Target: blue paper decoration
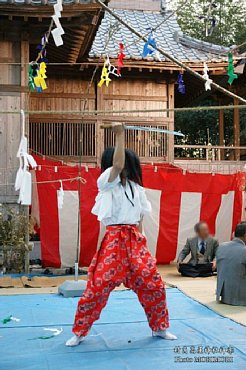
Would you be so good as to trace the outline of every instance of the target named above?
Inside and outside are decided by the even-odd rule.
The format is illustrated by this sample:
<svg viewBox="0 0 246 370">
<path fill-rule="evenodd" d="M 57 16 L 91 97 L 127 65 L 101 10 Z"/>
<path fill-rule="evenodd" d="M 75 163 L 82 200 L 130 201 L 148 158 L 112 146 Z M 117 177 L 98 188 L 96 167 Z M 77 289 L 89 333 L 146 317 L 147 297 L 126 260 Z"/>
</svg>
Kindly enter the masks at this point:
<svg viewBox="0 0 246 370">
<path fill-rule="evenodd" d="M 186 89 L 183 79 L 183 73 L 180 72 L 177 79 L 178 87 L 178 92 L 182 94 L 185 94 L 186 90 Z"/>
<path fill-rule="evenodd" d="M 148 37 L 148 39 L 144 45 L 142 56 L 145 57 L 152 54 L 156 51 L 156 45 L 157 47 L 156 41 L 152 30 Z"/>
</svg>

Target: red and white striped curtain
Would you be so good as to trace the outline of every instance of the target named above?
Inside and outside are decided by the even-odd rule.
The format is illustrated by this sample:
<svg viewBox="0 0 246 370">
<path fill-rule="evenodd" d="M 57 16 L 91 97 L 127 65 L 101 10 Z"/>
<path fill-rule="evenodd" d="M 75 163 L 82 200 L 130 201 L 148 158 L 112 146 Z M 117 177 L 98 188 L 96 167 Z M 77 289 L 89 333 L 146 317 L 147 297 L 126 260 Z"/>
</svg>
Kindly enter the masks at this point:
<svg viewBox="0 0 246 370">
<path fill-rule="evenodd" d="M 149 250 L 156 256 L 158 263 L 169 263 L 175 259 L 185 243 L 187 237 L 192 236 L 194 224 L 200 220 L 206 221 L 209 225 L 211 234 L 215 235 L 221 242 L 230 240 L 236 224 L 242 220 L 243 204 L 243 183 L 245 179 L 245 174 L 239 173 L 232 175 L 192 173 L 185 173 L 181 170 L 172 166 L 153 166 L 145 165 L 143 169 L 143 178 L 148 198 L 152 202 L 153 213 L 144 219 L 144 232 L 147 237 Z M 37 184 L 39 206 L 41 247 L 43 266 L 69 267 L 74 265 L 76 254 L 78 227 L 78 214 L 79 204 L 78 181 L 63 182 L 64 196 L 63 208 L 58 209 L 58 191 L 60 187 L 60 182 Z M 95 216 L 90 213 L 97 193 L 96 181 L 100 173 L 99 169 L 95 168 L 83 169 L 81 175 L 86 181 L 85 185 L 81 184 L 81 204 L 80 213 L 81 217 L 80 234 L 80 266 L 88 266 L 96 250 L 103 232 Z M 78 176 L 78 168 L 35 157 L 40 166 L 36 171 L 36 178 L 38 182 L 73 178 Z"/>
</svg>

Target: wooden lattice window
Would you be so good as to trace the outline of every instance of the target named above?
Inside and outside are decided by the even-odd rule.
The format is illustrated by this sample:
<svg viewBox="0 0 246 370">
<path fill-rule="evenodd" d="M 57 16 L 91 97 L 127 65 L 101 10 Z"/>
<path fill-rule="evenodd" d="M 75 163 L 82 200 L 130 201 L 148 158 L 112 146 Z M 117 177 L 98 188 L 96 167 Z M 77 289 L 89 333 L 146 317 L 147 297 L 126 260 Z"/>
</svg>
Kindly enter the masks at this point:
<svg viewBox="0 0 246 370">
<path fill-rule="evenodd" d="M 155 159 L 159 159 L 163 160 L 167 158 L 167 135 L 162 133 L 142 131 L 132 130 L 126 130 L 125 136 L 126 140 L 126 147 L 131 149 L 135 151 L 143 160 L 150 161 Z M 105 148 L 109 146 L 114 146 L 114 136 L 110 129 L 106 129 L 104 136 L 104 146 Z M 148 127 L 164 129 L 168 129 L 167 125 L 148 125 Z"/>
<path fill-rule="evenodd" d="M 39 153 L 44 155 L 55 156 L 79 157 L 80 156 L 88 158 L 96 158 L 96 149 L 95 134 L 96 126 L 95 122 L 38 122 L 30 121 L 29 132 L 30 148 Z"/>
</svg>

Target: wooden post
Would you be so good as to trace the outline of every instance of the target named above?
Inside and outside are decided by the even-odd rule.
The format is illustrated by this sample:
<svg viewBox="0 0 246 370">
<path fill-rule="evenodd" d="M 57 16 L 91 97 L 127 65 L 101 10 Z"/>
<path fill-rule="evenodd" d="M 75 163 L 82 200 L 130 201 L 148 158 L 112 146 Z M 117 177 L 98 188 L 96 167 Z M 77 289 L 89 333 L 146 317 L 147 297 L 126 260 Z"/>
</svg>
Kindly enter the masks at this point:
<svg viewBox="0 0 246 370">
<path fill-rule="evenodd" d="M 234 142 L 234 146 L 240 147 L 240 115 L 239 110 L 238 108 L 234 108 L 233 121 Z M 238 161 L 240 160 L 240 151 L 241 150 L 237 149 L 235 151 L 234 159 Z M 236 98 L 234 98 L 234 105 L 238 105 L 239 103 L 238 99 Z"/>
<path fill-rule="evenodd" d="M 219 111 L 219 144 L 220 146 L 224 146 L 225 145 L 224 134 L 224 111 L 225 110 L 221 109 Z M 224 149 L 220 149 L 220 160 L 224 160 Z"/>
<path fill-rule="evenodd" d="M 17 169 L 19 164 L 16 156 L 20 141 L 21 136 L 20 131 L 20 115 L 16 114 L 9 114 L 1 113 L 0 118 L 0 182 L 6 186 L 0 186 L 0 202 L 7 203 L 16 203 L 17 195 L 12 185 L 6 185 L 14 183 Z M 19 65 L 10 65 L 1 65 L 0 88 L 0 109 L 3 111 L 19 111 L 21 106 L 21 97 L 20 74 L 21 74 Z M 8 39 L 8 33 L 0 34 L 0 41 L 1 55 L 15 63 L 20 63 L 20 38 L 16 31 L 16 41 L 14 42 Z M 2 62 L 5 60 L 0 57 Z"/>
<path fill-rule="evenodd" d="M 29 64 L 28 66 L 29 58 L 29 47 L 28 34 L 22 33 L 21 37 L 20 52 L 21 63 L 20 80 L 21 89 L 20 102 L 21 109 L 25 110 L 23 111 L 29 110 L 29 98 L 28 93 L 24 92 L 26 87 L 28 86 L 28 74 Z M 29 273 L 29 223 L 28 221 L 27 226 L 25 240 L 27 250 L 25 254 L 25 273 Z M 29 116 L 25 115 L 25 133 L 28 138 L 29 136 Z M 29 206 L 22 206 L 25 216 L 29 221 Z M 29 149 L 29 144 L 28 147 Z"/>
<path fill-rule="evenodd" d="M 174 161 L 174 136 L 172 135 L 168 135 L 168 161 L 169 163 L 173 163 Z M 168 101 L 168 108 L 174 108 L 174 83 L 168 82 L 167 83 L 167 87 L 168 95 L 167 93 Z M 174 130 L 174 112 L 169 112 L 169 117 L 170 119 L 168 129 L 170 130 Z"/>
<path fill-rule="evenodd" d="M 105 130 L 100 129 L 100 125 L 103 123 L 101 119 L 101 117 L 97 117 L 96 126 L 96 161 L 98 166 L 100 166 L 101 158 L 102 153 L 104 149 L 104 140 Z M 96 96 L 95 101 L 96 109 L 100 110 L 103 109 L 103 87 L 101 88 L 98 87 L 96 83 L 95 88 L 95 92 Z"/>
</svg>

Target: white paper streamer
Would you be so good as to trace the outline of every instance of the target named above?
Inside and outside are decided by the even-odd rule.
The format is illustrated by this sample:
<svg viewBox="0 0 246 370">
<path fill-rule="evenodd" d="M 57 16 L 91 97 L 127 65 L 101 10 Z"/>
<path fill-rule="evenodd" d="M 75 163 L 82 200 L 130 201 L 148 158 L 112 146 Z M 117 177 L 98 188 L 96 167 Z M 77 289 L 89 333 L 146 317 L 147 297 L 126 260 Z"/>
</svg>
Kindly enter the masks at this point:
<svg viewBox="0 0 246 370">
<path fill-rule="evenodd" d="M 116 76 L 117 77 L 121 77 L 121 75 L 117 73 L 117 69 L 118 71 L 117 67 L 116 67 L 110 63 L 110 60 L 108 54 L 105 63 L 106 61 L 106 64 L 109 76 L 111 74 Z"/>
<path fill-rule="evenodd" d="M 56 28 L 51 31 L 54 41 L 56 46 L 60 46 L 63 45 L 63 40 L 61 36 L 65 34 L 64 30 L 61 25 L 59 17 L 60 19 L 61 17 L 61 13 L 63 9 L 62 4 L 62 0 L 57 0 L 57 2 L 54 6 L 54 13 L 55 13 L 52 17 L 56 26 Z"/>
<path fill-rule="evenodd" d="M 35 160 L 27 151 L 28 149 L 27 138 L 25 135 L 25 115 L 23 110 L 21 110 L 21 117 L 22 135 L 17 154 L 17 158 L 19 158 L 19 168 L 16 175 L 15 184 L 15 190 L 18 191 L 19 189 L 19 196 L 18 203 L 25 205 L 31 205 L 32 185 L 32 180 L 30 172 L 28 170 L 29 164 L 33 168 L 37 167 L 37 164 Z"/>
<path fill-rule="evenodd" d="M 208 75 L 209 69 L 205 61 L 204 63 L 203 73 L 203 77 L 206 79 L 205 86 L 205 90 L 208 91 L 206 90 L 211 90 L 211 85 L 212 81 L 209 77 L 209 73 Z"/>
<path fill-rule="evenodd" d="M 32 178 L 30 172 L 27 170 L 25 170 L 23 174 L 21 186 L 19 192 L 19 196 L 18 203 L 22 204 L 23 205 L 31 205 L 32 191 Z"/>
<path fill-rule="evenodd" d="M 20 189 L 23 177 L 24 171 L 22 168 L 22 160 L 20 156 L 19 158 L 19 168 L 16 175 L 15 184 L 15 191 L 18 191 Z"/>
<path fill-rule="evenodd" d="M 17 158 L 19 158 L 25 153 L 27 153 L 27 149 L 28 145 L 27 138 L 25 135 L 25 115 L 23 110 L 21 110 L 21 128 L 22 132 L 21 139 L 17 153 Z"/>
<path fill-rule="evenodd" d="M 60 179 L 60 184 L 61 184 L 60 188 L 58 192 L 58 209 L 62 209 L 63 208 L 64 198 L 64 192 L 62 182 Z"/>
</svg>

